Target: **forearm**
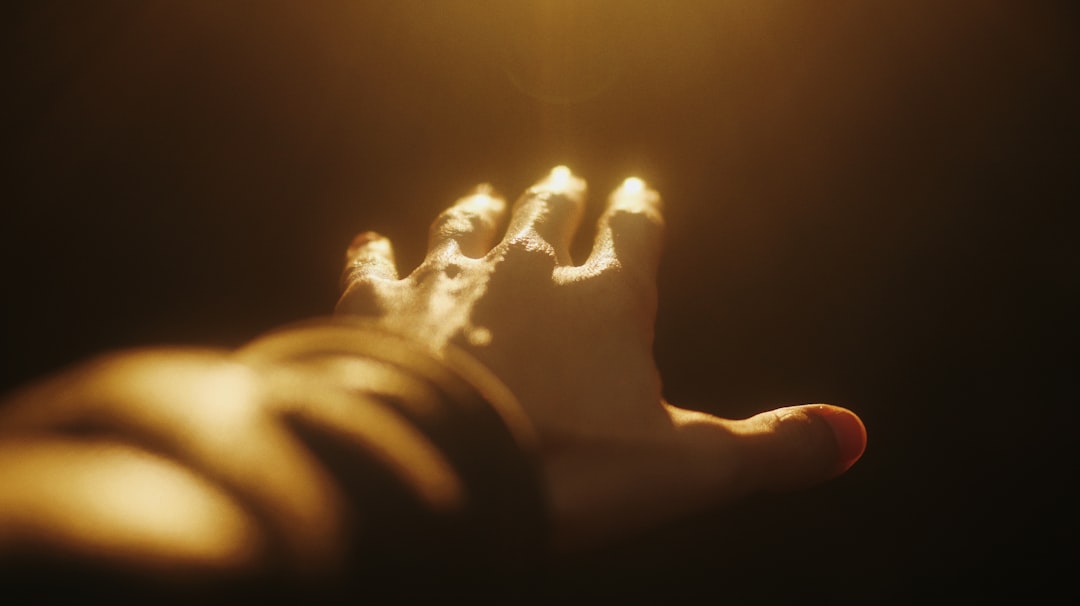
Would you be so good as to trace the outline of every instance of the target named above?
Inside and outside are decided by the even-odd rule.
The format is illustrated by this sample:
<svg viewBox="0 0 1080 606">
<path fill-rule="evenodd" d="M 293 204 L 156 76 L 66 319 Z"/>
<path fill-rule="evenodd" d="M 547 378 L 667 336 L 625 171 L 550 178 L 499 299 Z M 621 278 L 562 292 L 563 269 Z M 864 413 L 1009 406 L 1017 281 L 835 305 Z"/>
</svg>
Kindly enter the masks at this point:
<svg viewBox="0 0 1080 606">
<path fill-rule="evenodd" d="M 528 429 L 511 397 L 500 384 L 459 354 L 435 355 L 402 338 L 338 320 L 272 334 L 234 353 L 204 350 L 152 350 L 107 356 L 19 393 L 0 412 L 0 552 L 8 569 L 29 562 L 83 562 L 159 577 L 165 583 L 193 578 L 265 578 L 326 581 L 340 572 L 450 564 L 479 568 L 485 559 L 502 562 L 541 550 L 544 513 Z"/>
</svg>

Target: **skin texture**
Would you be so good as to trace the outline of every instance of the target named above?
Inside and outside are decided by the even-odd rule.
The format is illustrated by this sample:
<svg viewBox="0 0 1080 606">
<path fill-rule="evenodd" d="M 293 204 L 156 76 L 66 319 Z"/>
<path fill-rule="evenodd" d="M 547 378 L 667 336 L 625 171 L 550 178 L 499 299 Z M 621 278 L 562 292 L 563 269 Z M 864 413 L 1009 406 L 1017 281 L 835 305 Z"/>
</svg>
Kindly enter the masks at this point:
<svg viewBox="0 0 1080 606">
<path fill-rule="evenodd" d="M 487 365 L 520 400 L 538 435 L 557 549 L 573 549 L 595 545 L 760 490 L 789 490 L 819 483 L 846 471 L 864 452 L 867 433 L 858 417 L 847 409 L 821 404 L 780 408 L 743 420 L 730 420 L 678 408 L 664 400 L 652 350 L 657 297 L 656 278 L 664 225 L 660 196 L 633 177 L 612 193 L 596 228 L 593 250 L 584 264 L 572 265 L 568 246 L 581 222 L 587 184 L 559 166 L 527 191 L 512 208 L 484 185 L 442 213 L 432 225 L 427 257 L 409 276 L 399 278 L 390 241 L 370 231 L 358 236 L 349 249 L 337 313 L 369 316 L 389 330 L 414 336 L 437 350 L 454 344 Z"/>
<path fill-rule="evenodd" d="M 660 197 L 639 180 L 629 179 L 610 196 L 596 228 L 592 254 L 580 265 L 572 265 L 568 247 L 582 217 L 586 183 L 560 166 L 527 191 L 513 208 L 483 186 L 442 213 L 432 226 L 427 259 L 407 277 L 398 278 L 390 242 L 374 233 L 360 234 L 349 249 L 338 313 L 355 315 L 434 350 L 461 349 L 487 367 L 516 396 L 533 429 L 547 496 L 555 551 L 594 547 L 758 490 L 789 490 L 828 480 L 849 468 L 865 450 L 866 433 L 857 415 L 844 409 L 820 404 L 782 408 L 737 421 L 678 408 L 664 401 L 652 351 L 657 296 L 655 282 L 663 230 Z M 170 348 L 123 352 L 101 356 L 16 392 L 0 409 L 0 566 L 30 554 L 104 564 L 138 577 L 182 582 L 189 578 L 238 578 L 284 568 L 299 578 L 326 579 L 342 564 L 350 518 L 345 494 L 285 422 L 311 396 L 310 409 L 347 416 L 328 418 L 327 426 L 368 430 L 390 440 L 387 418 L 349 416 L 351 392 L 303 371 L 253 365 L 248 357 L 224 351 Z M 409 469 L 430 468 L 438 453 L 413 451 Z M 453 484 L 429 486 L 433 500 L 460 498 Z M 371 338 L 343 326 L 336 338 Z M 402 433 L 398 444 L 421 444 Z M 453 472 L 434 472 L 432 478 L 453 478 Z"/>
</svg>

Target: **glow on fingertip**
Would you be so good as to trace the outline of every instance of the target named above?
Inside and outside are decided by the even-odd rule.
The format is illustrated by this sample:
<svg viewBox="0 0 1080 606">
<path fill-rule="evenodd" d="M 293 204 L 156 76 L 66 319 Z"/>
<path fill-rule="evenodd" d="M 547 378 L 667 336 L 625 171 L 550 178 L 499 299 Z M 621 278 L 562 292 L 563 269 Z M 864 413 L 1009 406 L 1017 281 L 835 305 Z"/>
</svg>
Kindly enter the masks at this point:
<svg viewBox="0 0 1080 606">
<path fill-rule="evenodd" d="M 487 194 L 475 194 L 463 200 L 459 203 L 462 207 L 471 209 L 478 212 L 487 212 L 491 209 L 501 210 L 504 203 L 500 199 Z"/>
<path fill-rule="evenodd" d="M 461 199 L 457 203 L 458 206 L 468 207 L 478 211 L 484 211 L 490 208 L 500 210 L 504 207 L 505 203 L 495 192 L 494 188 L 490 184 L 484 183 L 474 187 L 473 193 Z"/>
<path fill-rule="evenodd" d="M 489 183 L 479 183 L 474 189 L 474 196 L 479 196 L 494 197 L 494 187 Z"/>
<path fill-rule="evenodd" d="M 550 174 L 550 180 L 555 187 L 561 189 L 565 188 L 570 184 L 572 177 L 572 172 L 566 165 L 560 165 L 553 168 Z"/>
<path fill-rule="evenodd" d="M 645 191 L 646 186 L 643 180 L 637 177 L 628 177 L 623 183 L 621 188 L 625 193 L 634 194 L 639 194 Z"/>
</svg>

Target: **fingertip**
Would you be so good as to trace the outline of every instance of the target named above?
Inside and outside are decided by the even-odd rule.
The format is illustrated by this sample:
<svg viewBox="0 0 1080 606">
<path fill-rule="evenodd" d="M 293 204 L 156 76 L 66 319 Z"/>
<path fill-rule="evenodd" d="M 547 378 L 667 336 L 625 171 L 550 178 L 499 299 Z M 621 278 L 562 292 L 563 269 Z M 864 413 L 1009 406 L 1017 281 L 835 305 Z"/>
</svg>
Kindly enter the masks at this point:
<svg viewBox="0 0 1080 606">
<path fill-rule="evenodd" d="M 471 209 L 486 215 L 498 215 L 505 211 L 506 205 L 505 199 L 498 193 L 491 184 L 485 183 L 481 183 L 476 186 L 466 197 L 459 200 L 455 205 L 467 209 Z"/>
<path fill-rule="evenodd" d="M 747 471 L 755 478 L 751 483 L 763 489 L 784 491 L 806 487 L 834 478 L 848 470 L 862 455 L 866 447 L 866 429 L 856 414 L 844 408 L 825 404 L 806 404 L 780 408 L 759 414 L 744 421 L 733 422 L 739 427 L 751 454 L 747 461 Z"/>
<path fill-rule="evenodd" d="M 483 195 L 493 197 L 497 197 L 494 187 L 491 183 L 484 182 L 476 185 L 470 193 L 473 195 Z"/>
<path fill-rule="evenodd" d="M 531 188 L 534 193 L 547 192 L 564 196 L 580 204 L 584 201 L 587 188 L 587 184 L 585 180 L 573 174 L 570 168 L 564 165 L 559 165 L 554 168 Z"/>
<path fill-rule="evenodd" d="M 356 235 L 351 242 L 346 251 L 346 256 L 351 257 L 359 250 L 365 247 L 373 244 L 378 245 L 384 245 L 383 243 L 389 244 L 386 237 L 374 231 L 365 231 Z"/>
<path fill-rule="evenodd" d="M 644 180 L 635 176 L 631 176 L 626 179 L 621 186 L 621 190 L 629 194 L 637 194 L 645 191 L 646 187 Z"/>
<path fill-rule="evenodd" d="M 552 182 L 559 183 L 568 183 L 573 176 L 572 171 L 566 165 L 557 165 L 550 171 L 549 178 Z"/>
<path fill-rule="evenodd" d="M 658 222 L 662 222 L 662 201 L 658 192 L 650 187 L 644 180 L 636 176 L 631 176 L 624 180 L 622 184 L 613 191 L 609 200 L 609 212 L 620 211 L 626 211 L 642 214 Z"/>
<path fill-rule="evenodd" d="M 860 459 L 865 451 L 867 443 L 867 432 L 864 424 L 858 415 L 846 408 L 823 404 L 812 406 L 815 415 L 827 422 L 832 431 L 837 443 L 838 455 L 836 466 L 836 474 L 838 475 L 847 471 Z"/>
<path fill-rule="evenodd" d="M 355 283 L 372 280 L 397 280 L 397 272 L 394 252 L 392 244 L 389 239 L 374 231 L 366 231 L 357 235 L 351 242 L 345 253 L 345 262 L 340 279 L 339 286 L 342 292 L 347 292 Z"/>
</svg>

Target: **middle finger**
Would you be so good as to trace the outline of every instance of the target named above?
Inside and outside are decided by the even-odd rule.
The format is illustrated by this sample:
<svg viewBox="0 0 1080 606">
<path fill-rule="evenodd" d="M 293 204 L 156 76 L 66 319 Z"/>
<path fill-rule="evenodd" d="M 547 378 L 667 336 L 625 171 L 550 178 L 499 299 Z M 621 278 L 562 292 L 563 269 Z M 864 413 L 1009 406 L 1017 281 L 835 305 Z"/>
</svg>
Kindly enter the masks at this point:
<svg viewBox="0 0 1080 606">
<path fill-rule="evenodd" d="M 563 265 L 571 264 L 570 243 L 581 221 L 586 191 L 586 181 L 576 177 L 564 166 L 558 166 L 526 192 L 515 204 L 506 236 L 508 242 L 524 237 L 538 236 L 552 246 L 559 263 Z"/>
</svg>

